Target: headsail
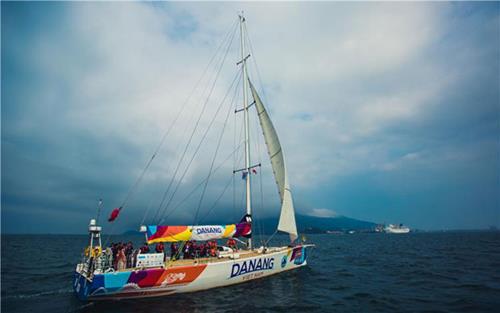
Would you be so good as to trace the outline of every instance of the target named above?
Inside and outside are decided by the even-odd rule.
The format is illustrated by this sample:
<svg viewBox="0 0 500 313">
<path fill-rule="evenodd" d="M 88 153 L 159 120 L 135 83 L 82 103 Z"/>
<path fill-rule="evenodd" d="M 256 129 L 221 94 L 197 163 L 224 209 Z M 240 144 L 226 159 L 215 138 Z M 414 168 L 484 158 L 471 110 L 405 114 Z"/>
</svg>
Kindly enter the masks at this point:
<svg viewBox="0 0 500 313">
<path fill-rule="evenodd" d="M 287 175 L 286 167 L 284 159 L 284 155 L 275 129 L 263 104 L 252 83 L 249 81 L 250 88 L 255 102 L 260 123 L 265 139 L 266 144 L 270 158 L 273 171 L 276 181 L 281 200 L 281 212 L 278 226 L 278 230 L 289 233 L 292 242 L 298 237 L 297 232 L 293 202 Z"/>
</svg>

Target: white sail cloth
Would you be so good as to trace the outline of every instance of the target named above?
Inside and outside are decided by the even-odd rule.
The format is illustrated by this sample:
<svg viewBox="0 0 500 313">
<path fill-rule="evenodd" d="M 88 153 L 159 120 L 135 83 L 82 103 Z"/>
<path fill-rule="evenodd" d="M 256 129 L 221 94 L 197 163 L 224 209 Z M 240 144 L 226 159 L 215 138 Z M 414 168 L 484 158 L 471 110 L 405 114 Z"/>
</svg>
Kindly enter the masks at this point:
<svg viewBox="0 0 500 313">
<path fill-rule="evenodd" d="M 255 103 L 259 119 L 263 132 L 266 144 L 270 158 L 273 171 L 276 181 L 281 200 L 281 212 L 278 226 L 278 230 L 288 233 L 292 242 L 296 240 L 298 236 L 297 231 L 293 202 L 288 180 L 284 156 L 276 131 L 262 102 L 254 87 L 250 81 L 249 83 Z"/>
</svg>

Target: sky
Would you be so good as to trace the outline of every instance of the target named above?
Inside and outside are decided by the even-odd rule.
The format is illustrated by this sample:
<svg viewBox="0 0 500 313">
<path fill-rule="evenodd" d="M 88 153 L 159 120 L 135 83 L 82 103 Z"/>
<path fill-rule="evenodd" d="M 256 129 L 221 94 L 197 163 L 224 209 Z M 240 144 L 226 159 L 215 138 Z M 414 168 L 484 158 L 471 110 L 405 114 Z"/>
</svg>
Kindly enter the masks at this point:
<svg viewBox="0 0 500 313">
<path fill-rule="evenodd" d="M 85 233 L 90 218 L 95 217 L 98 199 L 104 199 L 100 222 L 108 233 L 136 229 L 141 222 L 154 223 L 161 216 L 169 224 L 220 220 L 220 224 L 236 222 L 244 214 L 242 173 L 231 173 L 241 167 L 241 114 L 233 111 L 242 106 L 241 86 L 238 75 L 239 47 L 238 11 L 244 11 L 250 41 L 249 76 L 259 90 L 279 134 L 285 154 L 289 178 L 297 213 L 322 217 L 345 216 L 380 223 L 402 223 L 418 229 L 474 229 L 500 225 L 500 3 L 427 3 L 335 3 L 317 2 L 227 3 L 51 2 L 1 2 L 1 225 L 3 233 Z M 255 113 L 250 112 L 252 163 L 263 163 L 252 178 L 254 218 L 279 216 L 279 199 Z M 165 133 L 171 128 L 142 181 L 134 185 Z M 104 220 L 112 209 L 126 203 L 117 221 L 111 224 Z M 159 204 L 170 183 L 165 202 Z M 205 193 L 203 181 L 209 177 Z"/>
</svg>

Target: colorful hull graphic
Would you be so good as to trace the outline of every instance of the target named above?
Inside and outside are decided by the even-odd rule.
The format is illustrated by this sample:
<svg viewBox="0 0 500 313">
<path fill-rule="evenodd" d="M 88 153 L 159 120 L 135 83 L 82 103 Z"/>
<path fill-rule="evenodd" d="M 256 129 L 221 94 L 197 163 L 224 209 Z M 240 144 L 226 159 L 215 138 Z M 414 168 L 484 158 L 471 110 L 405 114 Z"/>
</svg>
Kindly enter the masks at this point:
<svg viewBox="0 0 500 313">
<path fill-rule="evenodd" d="M 78 298 L 82 300 L 97 300 L 138 298 L 162 296 L 178 293 L 191 292 L 226 286 L 264 277 L 306 265 L 306 247 L 299 246 L 292 248 L 287 248 L 275 252 L 257 255 L 252 257 L 186 266 L 175 266 L 164 269 L 160 268 L 99 274 L 95 274 L 91 282 L 79 273 L 75 272 L 73 288 Z"/>
</svg>

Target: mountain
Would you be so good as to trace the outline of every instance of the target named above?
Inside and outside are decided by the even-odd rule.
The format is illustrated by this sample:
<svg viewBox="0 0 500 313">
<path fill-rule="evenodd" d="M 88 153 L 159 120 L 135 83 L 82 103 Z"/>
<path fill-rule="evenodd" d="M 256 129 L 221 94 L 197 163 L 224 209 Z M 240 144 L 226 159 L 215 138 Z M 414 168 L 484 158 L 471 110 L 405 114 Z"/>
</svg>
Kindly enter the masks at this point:
<svg viewBox="0 0 500 313">
<path fill-rule="evenodd" d="M 297 226 L 299 233 L 322 233 L 328 230 L 335 231 L 360 230 L 373 230 L 377 224 L 375 223 L 359 220 L 343 216 L 329 217 L 319 217 L 304 215 L 296 215 Z M 267 218 L 265 219 L 259 219 L 254 221 L 257 228 L 267 234 L 272 233 L 276 230 L 278 222 L 278 218 Z"/>
</svg>

